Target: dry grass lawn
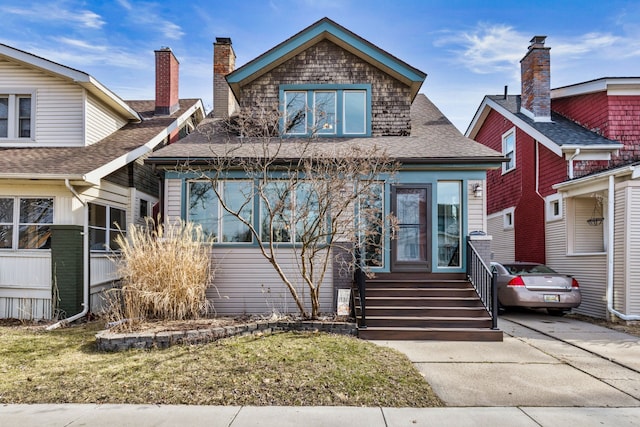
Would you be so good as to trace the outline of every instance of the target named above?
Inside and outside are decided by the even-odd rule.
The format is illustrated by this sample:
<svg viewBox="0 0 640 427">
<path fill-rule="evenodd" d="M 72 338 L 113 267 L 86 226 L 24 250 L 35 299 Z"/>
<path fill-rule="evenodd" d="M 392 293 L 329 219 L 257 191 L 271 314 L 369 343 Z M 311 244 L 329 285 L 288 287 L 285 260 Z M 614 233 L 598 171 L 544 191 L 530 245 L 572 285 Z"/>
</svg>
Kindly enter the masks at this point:
<svg viewBox="0 0 640 427">
<path fill-rule="evenodd" d="M 101 327 L 97 322 L 48 332 L 39 327 L 0 326 L 0 403 L 67 403 L 195 404 L 214 405 L 330 405 L 408 407 L 424 407 L 443 406 L 441 401 L 403 354 L 351 337 L 315 333 L 284 333 L 266 336 L 233 338 L 199 346 L 177 346 L 164 350 L 101 353 L 96 351 L 94 335 Z"/>
</svg>

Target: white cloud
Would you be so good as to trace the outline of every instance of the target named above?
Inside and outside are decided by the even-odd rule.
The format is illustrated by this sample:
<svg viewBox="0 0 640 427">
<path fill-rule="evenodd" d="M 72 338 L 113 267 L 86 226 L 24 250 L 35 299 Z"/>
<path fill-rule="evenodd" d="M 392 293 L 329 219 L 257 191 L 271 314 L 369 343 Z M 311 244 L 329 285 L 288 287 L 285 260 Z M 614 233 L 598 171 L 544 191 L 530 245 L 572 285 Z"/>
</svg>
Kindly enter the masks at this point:
<svg viewBox="0 0 640 427">
<path fill-rule="evenodd" d="M 69 46 L 77 48 L 89 50 L 94 52 L 97 51 L 104 52 L 108 50 L 109 46 L 99 45 L 82 40 L 65 37 L 58 37 L 53 40 L 55 40 Z"/>
<path fill-rule="evenodd" d="M 73 23 L 77 24 L 81 27 L 96 29 L 103 27 L 105 23 L 101 16 L 89 10 L 75 10 L 65 9 L 64 4 L 60 3 L 56 4 L 33 4 L 28 7 L 1 7 L 0 10 L 6 15 L 16 15 L 28 20 L 38 22 L 46 22 L 59 21 L 65 23 Z"/>
<path fill-rule="evenodd" d="M 514 27 L 502 24 L 488 24 L 480 23 L 473 29 L 458 33 L 445 33 L 436 39 L 435 43 L 437 47 L 449 48 L 452 62 L 477 74 L 510 73 L 519 80 L 519 62 L 525 54 L 531 38 L 534 34 L 517 31 Z M 592 32 L 569 37 L 549 35 L 546 45 L 551 47 L 552 60 L 556 67 L 562 68 L 588 61 L 617 61 L 640 56 L 640 43 L 637 38 L 618 35 L 608 32 Z"/>
<path fill-rule="evenodd" d="M 470 31 L 442 36 L 435 41 L 436 46 L 441 47 L 448 45 L 455 45 L 451 50 L 454 62 L 467 68 L 475 73 L 482 74 L 510 71 L 517 65 L 523 54 L 527 41 L 531 37 L 516 31 L 513 27 L 505 25 L 495 25 L 479 24 L 477 28 Z"/>
</svg>

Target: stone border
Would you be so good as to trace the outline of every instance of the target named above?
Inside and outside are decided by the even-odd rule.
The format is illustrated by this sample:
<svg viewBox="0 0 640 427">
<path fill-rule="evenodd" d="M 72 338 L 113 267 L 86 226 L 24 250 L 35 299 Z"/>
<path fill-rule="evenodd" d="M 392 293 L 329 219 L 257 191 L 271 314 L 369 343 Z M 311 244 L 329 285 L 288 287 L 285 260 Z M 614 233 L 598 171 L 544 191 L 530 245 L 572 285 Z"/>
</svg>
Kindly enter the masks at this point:
<svg viewBox="0 0 640 427">
<path fill-rule="evenodd" d="M 96 334 L 96 344 L 99 351 L 115 352 L 133 349 L 164 349 L 174 345 L 187 344 L 204 344 L 228 337 L 261 334 L 268 334 L 291 331 L 309 331 L 333 333 L 337 334 L 357 336 L 357 327 L 355 323 L 341 322 L 297 321 L 266 321 L 264 322 L 255 322 L 239 325 L 215 327 L 180 331 L 167 331 L 153 332 L 145 331 L 129 333 L 117 333 L 107 330 L 103 330 Z"/>
</svg>

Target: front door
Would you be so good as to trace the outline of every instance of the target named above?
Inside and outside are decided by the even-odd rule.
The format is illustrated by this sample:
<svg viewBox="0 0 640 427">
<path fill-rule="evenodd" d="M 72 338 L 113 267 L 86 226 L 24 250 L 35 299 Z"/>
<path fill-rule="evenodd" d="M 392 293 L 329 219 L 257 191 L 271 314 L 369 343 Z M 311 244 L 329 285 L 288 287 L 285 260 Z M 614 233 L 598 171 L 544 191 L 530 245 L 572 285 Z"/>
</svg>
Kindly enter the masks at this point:
<svg viewBox="0 0 640 427">
<path fill-rule="evenodd" d="M 397 219 L 398 227 L 396 237 L 392 242 L 392 263 L 391 267 L 393 271 L 431 271 L 431 185 L 399 185 L 392 187 L 392 212 Z"/>
</svg>

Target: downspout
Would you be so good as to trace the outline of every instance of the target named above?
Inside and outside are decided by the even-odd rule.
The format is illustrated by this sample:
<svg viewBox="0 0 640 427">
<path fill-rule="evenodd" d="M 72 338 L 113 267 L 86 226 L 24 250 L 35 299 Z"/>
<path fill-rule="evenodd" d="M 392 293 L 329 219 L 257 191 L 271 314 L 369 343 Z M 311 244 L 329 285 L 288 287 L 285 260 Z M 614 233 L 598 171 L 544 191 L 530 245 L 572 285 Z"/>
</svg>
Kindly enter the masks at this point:
<svg viewBox="0 0 640 427">
<path fill-rule="evenodd" d="M 89 243 L 89 220 L 87 203 L 81 199 L 79 195 L 70 183 L 69 179 L 65 179 L 65 186 L 82 205 L 83 207 L 83 256 L 84 260 L 83 265 L 83 308 L 81 312 L 77 314 L 62 320 L 46 328 L 48 330 L 53 330 L 68 324 L 85 316 L 89 311 L 90 304 L 89 299 L 90 290 L 89 267 L 90 260 Z"/>
<path fill-rule="evenodd" d="M 574 173 L 573 160 L 580 154 L 581 150 L 580 148 L 576 148 L 575 152 L 573 153 L 569 159 L 569 179 L 573 179 L 574 177 Z"/>
<path fill-rule="evenodd" d="M 615 176 L 609 176 L 608 191 L 608 199 L 607 214 L 609 219 L 607 223 L 608 227 L 607 270 L 607 291 L 606 295 L 608 312 L 613 314 L 623 320 L 628 321 L 635 321 L 640 320 L 640 315 L 626 315 L 616 311 L 613 307 L 614 264 L 614 216 Z"/>
</svg>

